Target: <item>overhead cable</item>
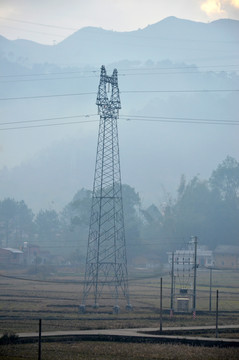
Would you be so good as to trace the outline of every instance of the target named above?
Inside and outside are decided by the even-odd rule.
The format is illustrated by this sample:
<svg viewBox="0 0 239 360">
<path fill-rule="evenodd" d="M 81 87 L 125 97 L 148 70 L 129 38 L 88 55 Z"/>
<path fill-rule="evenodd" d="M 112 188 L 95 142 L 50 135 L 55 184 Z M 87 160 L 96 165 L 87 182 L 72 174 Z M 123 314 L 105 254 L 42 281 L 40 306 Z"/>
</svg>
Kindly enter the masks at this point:
<svg viewBox="0 0 239 360">
<path fill-rule="evenodd" d="M 183 90 L 128 90 L 122 91 L 119 93 L 123 94 L 138 93 L 136 94 L 145 93 L 197 93 L 226 92 L 239 92 L 239 89 L 202 89 L 194 90 L 187 89 Z M 96 93 L 94 92 L 84 92 L 80 93 L 66 93 L 62 94 L 40 95 L 31 96 L 15 97 L 10 97 L 0 98 L 0 101 L 16 100 L 37 99 L 46 98 L 67 97 L 77 96 L 90 95 L 96 95 Z"/>
</svg>

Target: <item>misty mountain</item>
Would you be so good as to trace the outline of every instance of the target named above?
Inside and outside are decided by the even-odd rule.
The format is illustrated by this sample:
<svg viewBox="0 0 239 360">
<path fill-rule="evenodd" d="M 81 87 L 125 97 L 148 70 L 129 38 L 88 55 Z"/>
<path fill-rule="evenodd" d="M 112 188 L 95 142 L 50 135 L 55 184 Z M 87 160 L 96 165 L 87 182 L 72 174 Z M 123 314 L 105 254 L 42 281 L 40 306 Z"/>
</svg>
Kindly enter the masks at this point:
<svg viewBox="0 0 239 360">
<path fill-rule="evenodd" d="M 180 19 L 173 17 L 169 17 L 155 24 L 149 26 L 143 29 L 129 32 L 118 32 L 91 27 L 86 27 L 79 30 L 55 46 L 43 45 L 29 41 L 19 39 L 11 42 L 0 36 L 0 42 L 1 54 L 12 62 L 16 62 L 29 67 L 37 63 L 50 63 L 62 66 L 98 66 L 124 60 L 135 61 L 146 61 L 150 59 L 154 61 L 161 61 L 165 59 L 169 59 L 174 62 L 178 62 L 187 60 L 192 63 L 202 64 L 217 60 L 218 64 L 226 64 L 228 60 L 235 61 L 238 59 L 239 51 L 238 45 L 239 37 L 239 21 L 227 19 L 223 19 L 208 23 L 201 23 Z"/>
<path fill-rule="evenodd" d="M 201 178 L 208 178 L 213 170 L 228 154 L 239 160 L 237 117 L 238 87 L 239 79 L 235 55 L 238 59 L 239 22 L 225 19 L 206 24 L 193 22 L 171 17 L 138 31 L 120 33 L 96 28 L 83 28 L 57 45 L 47 46 L 24 40 L 10 41 L 0 36 L 0 64 L 1 84 L 0 88 L 1 118 L 0 147 L 0 197 L 12 197 L 18 200 L 24 199 L 35 212 L 41 208 L 61 207 L 68 203 L 74 194 L 82 187 L 92 189 L 99 117 L 95 103 L 99 80 L 100 65 L 105 64 L 109 75 L 114 67 L 118 68 L 121 105 L 119 128 L 122 181 L 136 188 L 145 203 L 161 203 L 168 197 L 168 193 L 175 194 L 182 173 L 189 179 L 198 173 Z"/>
</svg>

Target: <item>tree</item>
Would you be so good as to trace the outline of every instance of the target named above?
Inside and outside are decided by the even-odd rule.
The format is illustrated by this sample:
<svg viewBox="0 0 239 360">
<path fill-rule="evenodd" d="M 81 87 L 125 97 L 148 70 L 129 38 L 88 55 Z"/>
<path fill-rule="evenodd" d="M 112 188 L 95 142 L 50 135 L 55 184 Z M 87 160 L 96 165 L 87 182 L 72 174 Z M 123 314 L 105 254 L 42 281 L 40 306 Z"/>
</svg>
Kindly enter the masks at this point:
<svg viewBox="0 0 239 360">
<path fill-rule="evenodd" d="M 67 206 L 65 209 L 67 216 L 69 222 L 70 219 L 70 222 L 73 227 L 78 226 L 89 226 L 90 215 L 91 199 L 91 191 L 83 188 L 77 192 L 74 196 L 72 200 Z"/>
<path fill-rule="evenodd" d="M 76 248 L 80 247 L 80 253 L 86 252 L 88 236 L 91 207 L 91 199 L 92 193 L 90 190 L 82 189 L 76 193 L 71 202 L 67 205 L 63 211 L 62 216 L 64 219 L 66 235 L 69 242 L 75 244 Z M 139 217 L 140 199 L 139 195 L 135 190 L 135 189 L 128 185 L 122 185 L 122 191 L 123 203 L 125 226 L 126 240 L 128 247 L 128 253 L 129 255 L 134 252 L 136 248 L 135 244 L 139 243 L 141 222 Z"/>
<path fill-rule="evenodd" d="M 223 200 L 228 200 L 232 201 L 237 200 L 238 203 L 239 191 L 239 163 L 233 158 L 228 156 L 222 163 L 218 165 L 217 169 L 213 171 L 211 176 L 209 180 L 210 185 L 213 190 L 218 192 Z"/>
<path fill-rule="evenodd" d="M 59 243 L 61 232 L 61 225 L 58 214 L 55 210 L 41 210 L 37 215 L 35 219 L 36 230 L 38 238 L 39 241 L 41 245 L 45 246 L 49 246 L 53 248 L 60 244 Z"/>
<path fill-rule="evenodd" d="M 196 175 L 188 184 L 185 184 L 184 189 L 180 194 L 174 207 L 174 215 L 176 232 L 175 236 L 182 240 L 181 241 L 189 239 L 192 236 L 197 235 L 203 241 L 210 243 L 211 232 L 210 227 L 210 223 L 214 205 L 212 201 L 211 193 L 210 192 L 207 181 L 200 180 Z"/>
<path fill-rule="evenodd" d="M 218 165 L 217 169 L 213 171 L 209 181 L 210 186 L 214 195 L 215 202 L 217 205 L 216 213 L 217 217 L 215 224 L 215 228 L 217 229 L 217 240 L 219 244 L 225 244 L 238 245 L 239 231 L 239 163 L 233 158 L 228 156 L 222 163 Z"/>
<path fill-rule="evenodd" d="M 35 230 L 33 221 L 34 215 L 31 209 L 30 210 L 23 200 L 17 203 L 17 231 L 18 235 L 17 237 L 19 242 L 22 243 L 24 239 L 25 240 L 29 240 L 33 237 L 34 231 Z"/>
<path fill-rule="evenodd" d="M 12 242 L 12 238 L 14 233 L 15 227 L 15 223 L 17 211 L 17 202 L 12 199 L 8 198 L 3 200 L 0 204 L 0 212 L 1 226 L 1 230 L 3 238 L 2 243 L 2 247 L 4 244 L 7 248 Z"/>
<path fill-rule="evenodd" d="M 209 181 L 201 180 L 197 177 L 186 183 L 185 177 L 182 177 L 179 186 L 177 199 L 170 205 L 166 209 L 159 232 L 163 238 L 168 239 L 167 243 L 168 249 L 172 244 L 172 250 L 176 245 L 175 243 L 173 247 L 173 238 L 177 240 L 179 244 L 186 241 L 193 235 L 197 235 L 201 244 L 205 244 L 211 249 L 215 248 L 218 244 L 224 244 L 237 245 L 239 236 L 239 165 L 237 161 L 231 157 L 227 157 L 212 173 Z"/>
<path fill-rule="evenodd" d="M 2 246 L 6 246 L 17 247 L 22 246 L 23 241 L 29 239 L 33 234 L 33 212 L 27 206 L 23 201 L 18 202 L 11 198 L 7 198 L 0 202 L 0 224 L 2 236 Z"/>
<path fill-rule="evenodd" d="M 127 255 L 129 260 L 138 253 L 142 252 L 142 247 L 140 247 L 141 243 L 141 234 L 142 222 L 140 218 L 140 212 L 141 200 L 139 195 L 134 188 L 126 184 L 122 184 L 122 192 L 123 204 L 124 216 L 125 232 L 127 251 Z"/>
<path fill-rule="evenodd" d="M 67 247 L 71 247 L 71 251 L 78 253 L 80 257 L 85 255 L 87 248 L 87 240 L 88 236 L 90 215 L 91 201 L 91 191 L 83 188 L 74 195 L 72 200 L 63 210 L 60 216 L 63 227 L 63 231 L 64 243 Z"/>
</svg>

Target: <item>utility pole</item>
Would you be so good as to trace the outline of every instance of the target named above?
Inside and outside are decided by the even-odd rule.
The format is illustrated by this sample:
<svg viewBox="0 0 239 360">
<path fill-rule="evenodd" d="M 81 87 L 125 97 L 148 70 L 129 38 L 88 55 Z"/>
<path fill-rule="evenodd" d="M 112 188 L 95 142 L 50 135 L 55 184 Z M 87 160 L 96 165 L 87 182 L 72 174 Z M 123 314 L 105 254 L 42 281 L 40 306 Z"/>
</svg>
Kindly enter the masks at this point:
<svg viewBox="0 0 239 360">
<path fill-rule="evenodd" d="M 219 292 L 217 289 L 216 294 L 216 338 L 218 338 L 218 302 L 219 296 Z"/>
<path fill-rule="evenodd" d="M 42 322 L 40 318 L 39 320 L 39 330 L 38 345 L 38 360 L 41 360 L 41 332 Z"/>
<path fill-rule="evenodd" d="M 171 297 L 170 310 L 170 314 L 171 318 L 173 316 L 174 308 L 174 252 L 172 252 L 172 256 L 171 260 L 172 258 L 171 274 Z"/>
<path fill-rule="evenodd" d="M 114 70 L 112 76 L 108 76 L 104 66 L 102 66 L 96 102 L 100 118 L 93 190 L 87 252 L 83 295 L 82 302 L 79 308 L 80 312 L 85 312 L 86 300 L 93 300 L 93 306 L 98 309 L 100 298 L 106 285 L 110 289 L 114 303 L 113 309 L 114 313 L 119 313 L 119 298 L 121 294 L 126 300 L 128 311 L 132 308 L 129 300 L 126 249 L 122 193 L 119 148 L 117 122 L 121 105 L 119 93 L 117 69 Z M 112 91 L 108 99 L 107 89 Z"/>
<path fill-rule="evenodd" d="M 211 312 L 211 308 L 212 294 L 212 267 L 209 268 L 210 274 L 210 285 L 209 300 L 209 312 Z"/>
<path fill-rule="evenodd" d="M 162 276 L 160 279 L 160 333 L 162 333 Z"/>
<path fill-rule="evenodd" d="M 194 272 L 193 291 L 193 316 L 195 319 L 196 315 L 196 285 L 197 269 L 197 245 L 198 241 L 196 236 L 193 238 L 194 240 Z"/>
</svg>

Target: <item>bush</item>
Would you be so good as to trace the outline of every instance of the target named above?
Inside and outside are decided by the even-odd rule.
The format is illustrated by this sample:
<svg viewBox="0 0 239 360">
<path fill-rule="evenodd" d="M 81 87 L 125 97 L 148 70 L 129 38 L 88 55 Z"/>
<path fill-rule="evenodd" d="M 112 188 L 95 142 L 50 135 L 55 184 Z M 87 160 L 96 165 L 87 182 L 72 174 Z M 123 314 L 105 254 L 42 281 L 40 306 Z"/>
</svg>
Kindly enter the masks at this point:
<svg viewBox="0 0 239 360">
<path fill-rule="evenodd" d="M 8 332 L 6 331 L 2 336 L 0 339 L 0 344 L 12 344 L 16 343 L 18 339 L 18 335 L 17 335 L 13 332 Z"/>
<path fill-rule="evenodd" d="M 30 265 L 27 270 L 27 273 L 30 275 L 37 275 L 42 278 L 46 278 L 46 277 L 51 275 L 56 272 L 56 270 L 54 266 L 46 264 L 47 265 Z"/>
</svg>

